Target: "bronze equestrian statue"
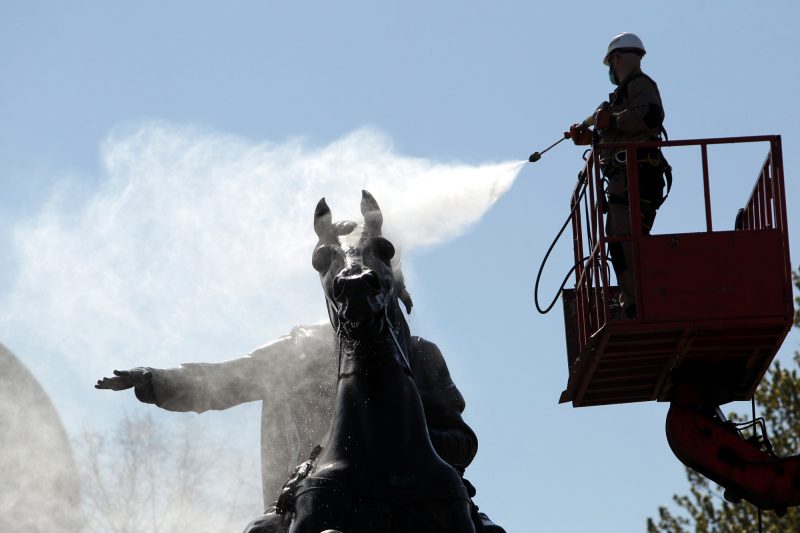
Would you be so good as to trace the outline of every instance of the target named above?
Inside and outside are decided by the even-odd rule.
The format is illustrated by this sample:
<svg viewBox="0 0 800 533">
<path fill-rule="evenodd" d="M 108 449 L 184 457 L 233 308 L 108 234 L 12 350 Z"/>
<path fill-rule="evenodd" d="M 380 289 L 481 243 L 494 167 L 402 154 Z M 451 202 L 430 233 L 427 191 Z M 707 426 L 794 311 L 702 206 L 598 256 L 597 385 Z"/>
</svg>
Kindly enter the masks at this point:
<svg viewBox="0 0 800 533">
<path fill-rule="evenodd" d="M 341 531 L 473 531 L 471 523 L 463 521 L 465 503 L 475 492 L 470 483 L 459 478 L 477 451 L 477 438 L 461 417 L 465 404 L 436 345 L 419 337 L 411 337 L 397 299 L 410 311 L 412 303 L 398 268 L 392 269 L 393 245 L 379 234 L 382 216 L 375 200 L 364 191 L 362 201 L 365 223 L 333 222 L 323 200 L 315 211 L 315 228 L 319 237 L 312 263 L 320 272 L 333 328 L 327 325 L 304 326 L 242 358 L 215 364 L 185 364 L 173 369 L 136 368 L 99 381 L 97 387 L 118 390 L 134 387 L 138 399 L 170 410 L 202 412 L 211 409 L 225 409 L 246 401 L 262 400 L 262 464 L 266 502 L 275 502 L 280 482 L 313 444 L 321 442 L 328 424 L 332 421 L 327 447 L 310 463 L 298 467 L 282 494 L 283 506 L 272 506 L 246 529 L 251 533 L 286 532 L 293 512 L 298 513 L 291 532 L 318 531 L 341 524 Z M 494 524 L 469 501 L 476 532 L 504 532 Z M 390 409 L 396 414 L 381 417 L 380 409 Z M 358 438 L 359 445 L 342 445 Z M 335 404 L 339 415 L 331 415 Z M 279 386 L 287 380 L 291 387 Z"/>
<path fill-rule="evenodd" d="M 394 255 L 394 245 L 381 235 L 382 213 L 370 193 L 363 192 L 361 208 L 365 224 L 358 225 L 352 222 L 332 223 L 330 211 L 323 198 L 319 203 L 314 214 L 314 228 L 319 238 L 311 263 L 319 273 L 331 321 L 337 336 L 338 380 L 333 419 L 322 449 L 307 477 L 299 481 L 291 503 L 293 515 L 289 533 L 318 533 L 329 528 L 353 533 L 392 532 L 474 532 L 467 491 L 457 472 L 436 454 L 428 433 L 423 405 L 415 383 L 408 355 L 411 342 L 409 330 L 399 305 L 391 262 Z"/>
</svg>

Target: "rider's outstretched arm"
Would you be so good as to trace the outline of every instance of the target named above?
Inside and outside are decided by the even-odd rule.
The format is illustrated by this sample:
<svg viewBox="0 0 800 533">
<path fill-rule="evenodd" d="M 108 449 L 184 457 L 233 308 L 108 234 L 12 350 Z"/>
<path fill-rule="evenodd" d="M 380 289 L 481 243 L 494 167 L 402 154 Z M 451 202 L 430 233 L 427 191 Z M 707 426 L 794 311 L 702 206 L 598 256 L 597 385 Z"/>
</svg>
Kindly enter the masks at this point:
<svg viewBox="0 0 800 533">
<path fill-rule="evenodd" d="M 298 380 L 307 370 L 308 360 L 298 364 L 298 342 L 306 335 L 320 336 L 322 342 L 333 339 L 330 334 L 322 335 L 323 326 L 329 330 L 330 325 L 295 328 L 291 334 L 279 338 L 245 356 L 220 363 L 186 363 L 174 368 L 163 369 L 140 367 L 124 371 L 114 371 L 114 376 L 100 379 L 95 386 L 100 389 L 121 390 L 133 388 L 139 401 L 153 404 L 168 410 L 181 412 L 192 411 L 200 413 L 210 410 L 222 410 L 242 403 L 272 398 L 277 389 L 285 389 L 288 383 Z M 331 358 L 330 349 L 325 353 Z"/>
</svg>

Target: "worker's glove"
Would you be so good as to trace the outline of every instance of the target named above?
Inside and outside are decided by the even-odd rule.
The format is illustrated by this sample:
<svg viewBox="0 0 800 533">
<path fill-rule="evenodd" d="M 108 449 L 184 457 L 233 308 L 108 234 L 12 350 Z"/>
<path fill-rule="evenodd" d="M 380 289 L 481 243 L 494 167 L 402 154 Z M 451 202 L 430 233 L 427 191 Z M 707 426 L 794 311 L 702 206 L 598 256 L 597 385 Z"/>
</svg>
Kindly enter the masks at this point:
<svg viewBox="0 0 800 533">
<path fill-rule="evenodd" d="M 587 145 L 591 144 L 592 140 L 592 134 L 591 130 L 587 127 L 581 124 L 573 124 L 570 128 L 568 135 L 575 145 Z"/>
<path fill-rule="evenodd" d="M 594 116 L 594 124 L 596 129 L 606 129 L 612 127 L 614 120 L 614 116 L 605 108 L 602 107 L 597 109 Z"/>
<path fill-rule="evenodd" d="M 145 367 L 137 367 L 132 369 L 120 371 L 114 370 L 114 377 L 106 377 L 99 380 L 95 386 L 97 389 L 109 389 L 117 391 L 148 384 L 152 379 L 152 369 Z"/>
</svg>

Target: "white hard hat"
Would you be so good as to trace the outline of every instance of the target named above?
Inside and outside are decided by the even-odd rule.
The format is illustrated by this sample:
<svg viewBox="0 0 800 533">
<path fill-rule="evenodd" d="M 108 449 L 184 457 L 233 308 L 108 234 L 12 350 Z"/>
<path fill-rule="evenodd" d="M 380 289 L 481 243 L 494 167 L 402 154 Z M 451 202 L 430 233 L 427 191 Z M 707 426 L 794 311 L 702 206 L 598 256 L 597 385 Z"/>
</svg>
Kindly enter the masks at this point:
<svg viewBox="0 0 800 533">
<path fill-rule="evenodd" d="M 612 52 L 623 49 L 634 50 L 640 51 L 642 56 L 646 53 L 644 46 L 640 38 L 633 33 L 623 32 L 612 39 L 608 46 L 607 52 L 604 58 L 603 62 L 607 67 L 609 64 L 609 58 Z"/>
</svg>

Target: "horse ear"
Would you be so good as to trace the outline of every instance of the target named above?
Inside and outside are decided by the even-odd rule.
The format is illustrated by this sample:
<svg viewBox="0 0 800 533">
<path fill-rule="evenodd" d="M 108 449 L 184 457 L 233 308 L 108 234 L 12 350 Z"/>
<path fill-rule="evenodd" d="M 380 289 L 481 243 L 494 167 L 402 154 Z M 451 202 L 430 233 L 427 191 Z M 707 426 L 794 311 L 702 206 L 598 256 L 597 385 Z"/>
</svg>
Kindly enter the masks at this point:
<svg viewBox="0 0 800 533">
<path fill-rule="evenodd" d="M 361 210 L 365 223 L 365 231 L 370 234 L 375 235 L 380 235 L 382 226 L 383 218 L 380 208 L 372 195 L 368 191 L 362 190 Z"/>
<path fill-rule="evenodd" d="M 314 216 L 314 229 L 319 238 L 321 239 L 330 233 L 332 225 L 331 221 L 332 219 L 331 212 L 324 198 L 321 198 L 315 209 Z"/>
</svg>

